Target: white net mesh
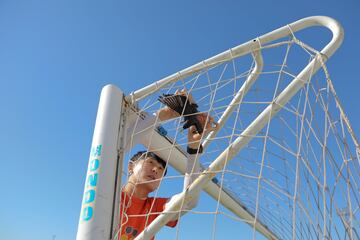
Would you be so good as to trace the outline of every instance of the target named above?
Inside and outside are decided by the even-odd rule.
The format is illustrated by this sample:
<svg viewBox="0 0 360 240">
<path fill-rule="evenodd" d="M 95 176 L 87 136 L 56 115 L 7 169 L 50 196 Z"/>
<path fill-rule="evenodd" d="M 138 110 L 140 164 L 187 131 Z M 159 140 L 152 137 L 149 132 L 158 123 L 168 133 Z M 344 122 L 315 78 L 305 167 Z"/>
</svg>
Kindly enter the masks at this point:
<svg viewBox="0 0 360 240">
<path fill-rule="evenodd" d="M 254 216 L 253 221 L 244 221 L 221 204 L 219 199 L 210 200 L 203 196 L 198 206 L 182 219 L 174 230 L 164 230 L 157 236 L 169 239 L 187 239 L 194 234 L 193 225 L 187 223 L 202 221 L 202 229 L 207 229 L 198 232 L 201 239 L 226 239 L 237 233 L 254 238 L 261 238 L 253 227 L 248 236 L 241 226 L 243 221 L 253 226 L 253 222 L 260 222 L 280 239 L 360 239 L 360 198 L 359 194 L 360 172 L 357 140 L 345 115 L 340 106 L 326 67 L 324 65 L 311 79 L 265 126 L 216 176 L 215 182 L 223 189 L 229 193 Z M 278 95 L 311 60 L 319 53 L 304 44 L 293 35 L 275 44 L 261 47 L 260 51 L 264 60 L 264 66 L 255 83 L 243 97 L 217 134 L 212 137 L 200 159 L 201 163 L 205 168 L 239 136 L 247 127 Z M 173 93 L 178 89 L 186 88 L 196 100 L 200 111 L 209 113 L 218 121 L 255 66 L 253 54 L 236 59 L 220 63 L 166 87 L 140 101 L 139 105 L 140 111 L 152 113 L 163 107 L 157 100 L 162 93 Z M 170 197 L 174 193 L 181 191 L 183 175 L 171 169 L 154 195 Z M 181 118 L 176 118 L 162 125 L 170 138 L 185 150 L 187 142 L 186 133 L 182 128 Z"/>
</svg>

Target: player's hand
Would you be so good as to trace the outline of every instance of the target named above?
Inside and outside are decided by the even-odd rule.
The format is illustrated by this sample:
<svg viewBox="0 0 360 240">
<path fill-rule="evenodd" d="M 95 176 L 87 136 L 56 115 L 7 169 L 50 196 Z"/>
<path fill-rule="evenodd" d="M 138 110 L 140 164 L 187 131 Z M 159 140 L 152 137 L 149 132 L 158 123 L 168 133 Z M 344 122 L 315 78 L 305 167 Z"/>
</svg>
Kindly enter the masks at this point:
<svg viewBox="0 0 360 240">
<path fill-rule="evenodd" d="M 175 118 L 180 116 L 181 115 L 172 109 L 166 106 L 165 107 L 159 110 L 157 115 L 158 115 L 160 120 L 163 121 L 164 121 Z M 195 103 L 191 94 L 187 92 L 187 91 L 185 88 L 181 90 L 176 90 L 175 95 L 187 96 L 189 103 Z"/>
<path fill-rule="evenodd" d="M 191 93 L 188 93 L 186 89 L 184 88 L 181 90 L 176 90 L 175 94 L 178 95 L 182 96 L 186 96 L 190 104 L 196 103 L 195 102 Z"/>
<path fill-rule="evenodd" d="M 215 122 L 212 116 L 211 116 L 206 113 L 199 113 L 196 117 L 202 125 L 204 129 L 203 133 L 199 133 L 194 125 L 190 126 L 188 130 L 188 147 L 193 149 L 197 149 L 199 148 L 201 144 L 201 140 L 205 138 L 210 132 L 215 130 L 218 129 L 218 123 Z"/>
</svg>

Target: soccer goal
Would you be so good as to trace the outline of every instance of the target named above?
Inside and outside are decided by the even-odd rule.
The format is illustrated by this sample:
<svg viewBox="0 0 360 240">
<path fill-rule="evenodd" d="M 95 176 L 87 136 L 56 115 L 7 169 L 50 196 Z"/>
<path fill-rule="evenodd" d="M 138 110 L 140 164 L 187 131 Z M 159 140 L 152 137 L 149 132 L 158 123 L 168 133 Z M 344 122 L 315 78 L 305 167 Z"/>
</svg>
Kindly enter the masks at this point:
<svg viewBox="0 0 360 240">
<path fill-rule="evenodd" d="M 202 142 L 204 151 L 200 158 L 202 169 L 198 177 L 186 191 L 140 233 L 132 236 L 130 232 L 126 239 L 150 239 L 154 235 L 161 239 L 360 239 L 360 147 L 354 132 L 337 96 L 325 63 L 341 44 L 343 37 L 342 26 L 331 17 L 315 16 L 302 19 L 244 43 L 153 83 L 127 95 L 113 85 L 105 86 L 101 94 L 88 168 L 77 236 L 77 240 L 120 239 L 118 234 L 122 225 L 119 214 L 121 184 L 127 177 L 126 164 L 133 151 L 125 151 L 125 145 L 132 144 L 124 140 L 140 137 L 145 148 L 156 153 L 171 166 L 153 196 L 170 197 L 182 190 L 181 185 L 185 170 L 186 154 L 186 135 L 182 125 L 182 117 L 154 125 L 150 134 L 141 135 L 141 131 L 136 133 L 127 131 L 130 126 L 144 121 L 144 114 L 156 113 L 162 106 L 157 97 L 185 88 L 195 98 L 201 112 L 209 113 L 219 124 L 219 129 L 210 133 Z M 182 211 L 182 205 L 191 200 L 192 193 L 200 189 L 202 193 L 198 206 L 190 211 Z M 165 224 L 176 215 L 183 215 L 174 229 L 164 229 Z"/>
</svg>

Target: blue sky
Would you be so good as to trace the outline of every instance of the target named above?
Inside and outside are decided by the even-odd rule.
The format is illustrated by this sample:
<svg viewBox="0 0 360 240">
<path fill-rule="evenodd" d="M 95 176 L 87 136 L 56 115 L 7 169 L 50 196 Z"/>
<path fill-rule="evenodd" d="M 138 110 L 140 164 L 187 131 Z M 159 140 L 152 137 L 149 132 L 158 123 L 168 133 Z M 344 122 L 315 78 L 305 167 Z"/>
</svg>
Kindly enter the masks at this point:
<svg viewBox="0 0 360 240">
<path fill-rule="evenodd" d="M 336 89 L 356 133 L 360 134 L 360 111 L 357 106 L 360 87 L 358 72 L 360 49 L 358 44 L 360 37 L 360 3 L 354 0 L 342 1 L 329 0 L 325 1 L 232 1 L 228 0 L 190 1 L 93 1 L 47 0 L 17 1 L 1 0 L 0 5 L 0 77 L 1 85 L 0 104 L 2 112 L 0 120 L 1 171 L 0 218 L 0 239 L 23 239 L 46 240 L 55 235 L 57 240 L 75 239 L 87 165 L 100 91 L 105 84 L 114 83 L 128 93 L 229 48 L 298 19 L 313 15 L 326 15 L 337 19 L 345 28 L 345 39 L 342 46 L 327 64 Z"/>
</svg>

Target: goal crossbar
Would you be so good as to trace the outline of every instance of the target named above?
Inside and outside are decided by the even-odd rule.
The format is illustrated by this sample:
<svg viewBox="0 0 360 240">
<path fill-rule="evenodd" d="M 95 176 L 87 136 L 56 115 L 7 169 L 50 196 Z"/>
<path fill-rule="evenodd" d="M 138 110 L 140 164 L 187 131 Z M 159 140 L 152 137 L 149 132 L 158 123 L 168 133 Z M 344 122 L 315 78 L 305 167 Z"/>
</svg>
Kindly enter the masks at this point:
<svg viewBox="0 0 360 240">
<path fill-rule="evenodd" d="M 246 55 L 259 49 L 266 44 L 290 35 L 303 29 L 316 26 L 322 26 L 328 28 L 332 33 L 332 40 L 319 52 L 325 57 L 325 61 L 332 55 L 341 44 L 344 36 L 344 31 L 340 24 L 335 20 L 326 16 L 312 16 L 297 21 L 287 25 L 242 44 L 221 53 L 217 55 L 202 61 L 178 72 L 157 81 L 143 88 L 133 92 L 126 97 L 126 100 L 132 103 L 138 101 L 167 86 L 170 84 L 187 77 L 204 69 L 209 68 L 218 64 L 224 62 Z"/>
</svg>

